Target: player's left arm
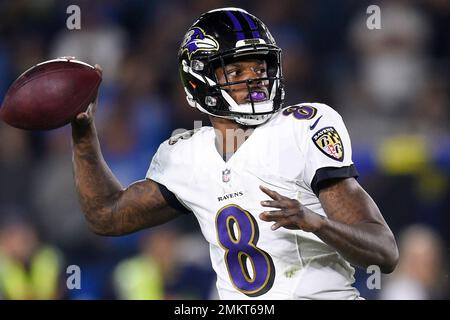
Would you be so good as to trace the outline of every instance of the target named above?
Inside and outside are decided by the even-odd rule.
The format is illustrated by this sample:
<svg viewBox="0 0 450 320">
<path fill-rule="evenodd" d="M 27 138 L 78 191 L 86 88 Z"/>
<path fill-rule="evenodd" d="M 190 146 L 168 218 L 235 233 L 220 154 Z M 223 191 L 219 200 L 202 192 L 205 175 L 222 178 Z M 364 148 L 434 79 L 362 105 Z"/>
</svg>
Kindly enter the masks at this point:
<svg viewBox="0 0 450 320">
<path fill-rule="evenodd" d="M 279 210 L 266 211 L 260 214 L 260 218 L 265 221 L 274 221 L 273 230 L 283 227 L 290 229 L 300 229 L 308 232 L 312 232 L 329 245 L 333 247 L 349 262 L 360 267 L 366 267 L 370 265 L 378 265 L 383 273 L 390 273 L 395 269 L 399 256 L 396 242 L 393 234 L 381 214 L 376 204 L 354 178 L 329 180 L 319 193 L 319 199 L 328 217 L 323 217 L 302 205 L 298 200 L 285 197 L 275 191 L 262 187 L 260 189 L 274 200 L 260 202 L 265 207 L 278 208 Z"/>
</svg>

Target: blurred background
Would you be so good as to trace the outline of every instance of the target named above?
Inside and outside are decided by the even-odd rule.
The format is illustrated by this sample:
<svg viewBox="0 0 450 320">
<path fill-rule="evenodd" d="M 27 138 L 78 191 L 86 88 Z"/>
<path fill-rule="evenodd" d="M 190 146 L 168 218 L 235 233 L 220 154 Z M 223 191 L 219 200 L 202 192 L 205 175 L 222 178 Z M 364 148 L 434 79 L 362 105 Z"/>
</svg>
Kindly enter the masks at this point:
<svg viewBox="0 0 450 320">
<path fill-rule="evenodd" d="M 185 32 L 201 13 L 218 7 L 239 6 L 261 18 L 268 26 L 283 51 L 285 77 L 287 85 L 287 103 L 318 102 L 329 104 L 342 114 L 352 138 L 354 161 L 360 173 L 359 181 L 374 199 L 396 236 L 400 248 L 401 260 L 395 272 L 382 278 L 381 289 L 368 289 L 366 282 L 370 275 L 360 268 L 355 272 L 356 286 L 367 299 L 449 299 L 450 214 L 450 0 L 384 1 L 292 1 L 286 0 L 232 1 L 208 0 L 203 1 L 115 0 L 108 1 L 0 0 L 0 96 L 2 100 L 9 85 L 25 70 L 37 63 L 60 56 L 71 55 L 89 63 L 102 65 L 104 72 L 96 121 L 104 155 L 113 171 L 124 186 L 144 177 L 157 146 L 177 128 L 193 129 L 195 119 L 209 125 L 206 117 L 187 106 L 178 76 L 177 51 Z M 207 245 L 193 216 L 187 216 L 161 227 L 118 238 L 96 236 L 89 231 L 79 207 L 73 181 L 71 163 L 70 126 L 47 132 L 25 132 L 0 123 L 0 299 L 217 299 Z M 66 29 L 67 6 L 77 4 L 81 10 L 81 30 Z M 367 29 L 367 7 L 373 3 L 381 8 L 381 30 Z M 81 269 L 81 289 L 68 290 L 66 268 L 75 264 Z"/>
</svg>

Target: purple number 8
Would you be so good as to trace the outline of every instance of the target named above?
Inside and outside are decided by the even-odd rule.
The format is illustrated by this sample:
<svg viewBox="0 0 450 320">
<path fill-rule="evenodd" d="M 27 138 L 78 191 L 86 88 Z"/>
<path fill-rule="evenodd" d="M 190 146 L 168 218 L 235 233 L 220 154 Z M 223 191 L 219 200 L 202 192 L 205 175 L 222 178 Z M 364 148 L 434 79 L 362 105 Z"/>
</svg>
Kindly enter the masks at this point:
<svg viewBox="0 0 450 320">
<path fill-rule="evenodd" d="M 303 106 L 293 106 L 289 107 L 284 110 L 283 111 L 283 115 L 287 116 L 291 114 L 297 119 L 302 120 L 307 120 L 311 119 L 316 115 L 317 111 L 317 109 L 311 106 L 305 105 Z"/>
<path fill-rule="evenodd" d="M 228 205 L 223 208 L 217 213 L 216 220 L 216 226 L 219 243 L 225 251 L 225 260 L 229 275 L 233 285 L 236 289 L 245 294 L 252 297 L 258 296 L 264 294 L 272 287 L 275 274 L 275 271 L 272 259 L 270 255 L 256 246 L 259 235 L 258 225 L 252 215 L 248 212 L 236 205 Z"/>
</svg>

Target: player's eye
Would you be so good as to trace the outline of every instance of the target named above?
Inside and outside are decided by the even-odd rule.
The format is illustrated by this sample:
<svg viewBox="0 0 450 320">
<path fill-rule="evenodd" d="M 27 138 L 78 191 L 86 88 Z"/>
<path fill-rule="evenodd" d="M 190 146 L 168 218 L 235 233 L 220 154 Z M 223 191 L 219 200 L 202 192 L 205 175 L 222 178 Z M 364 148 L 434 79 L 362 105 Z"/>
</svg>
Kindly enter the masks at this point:
<svg viewBox="0 0 450 320">
<path fill-rule="evenodd" d="M 265 74 L 266 72 L 266 68 L 262 67 L 261 67 L 259 68 L 258 68 L 255 70 L 256 72 L 257 73 L 261 75 L 261 74 Z"/>
<path fill-rule="evenodd" d="M 241 73 L 242 72 L 238 69 L 230 69 L 226 71 L 226 75 L 229 77 L 236 77 L 240 75 Z"/>
</svg>

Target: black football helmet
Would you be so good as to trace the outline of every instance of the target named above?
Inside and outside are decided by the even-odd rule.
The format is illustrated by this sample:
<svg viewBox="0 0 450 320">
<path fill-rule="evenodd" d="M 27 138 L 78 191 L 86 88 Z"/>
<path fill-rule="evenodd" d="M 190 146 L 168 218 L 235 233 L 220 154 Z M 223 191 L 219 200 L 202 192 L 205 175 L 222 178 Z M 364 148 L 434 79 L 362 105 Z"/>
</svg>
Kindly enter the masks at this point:
<svg viewBox="0 0 450 320">
<path fill-rule="evenodd" d="M 186 94 L 189 105 L 196 108 L 205 113 L 218 117 L 228 118 L 245 125 L 259 125 L 268 120 L 270 116 L 281 108 L 284 98 L 284 94 L 281 55 L 281 50 L 276 44 L 274 39 L 263 22 L 244 10 L 237 8 L 222 8 L 205 13 L 190 27 L 181 44 L 178 55 L 180 75 Z M 228 61 L 241 57 L 256 55 L 267 62 L 267 77 L 234 82 L 219 84 L 215 74 L 215 68 L 220 66 L 224 67 Z M 246 82 L 250 103 L 239 104 L 228 94 L 227 89 L 234 85 L 241 85 Z M 269 96 L 262 99 L 256 95 L 252 95 L 251 84 L 255 81 L 268 81 Z"/>
</svg>

